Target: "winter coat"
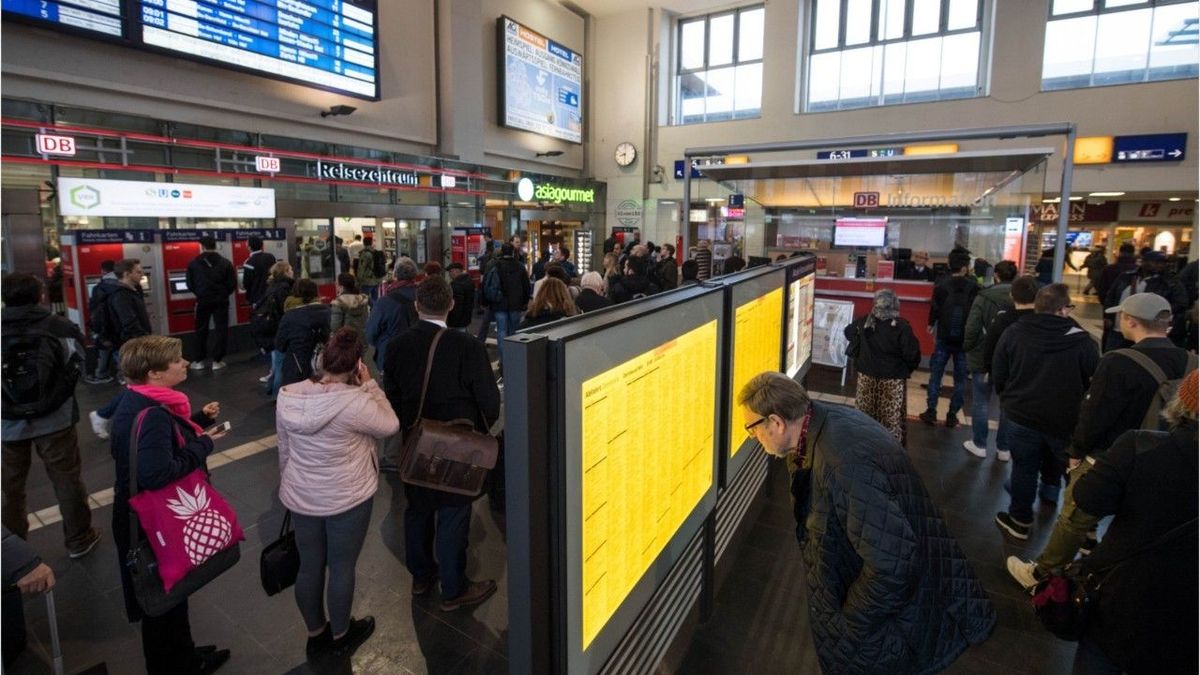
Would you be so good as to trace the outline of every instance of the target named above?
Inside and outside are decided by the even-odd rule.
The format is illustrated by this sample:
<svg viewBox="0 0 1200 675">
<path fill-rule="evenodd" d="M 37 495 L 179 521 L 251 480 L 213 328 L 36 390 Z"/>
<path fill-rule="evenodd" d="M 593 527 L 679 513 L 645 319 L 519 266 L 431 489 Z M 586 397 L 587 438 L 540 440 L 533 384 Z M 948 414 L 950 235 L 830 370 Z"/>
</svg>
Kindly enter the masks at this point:
<svg viewBox="0 0 1200 675">
<path fill-rule="evenodd" d="M 937 340 L 952 346 L 961 347 L 965 338 L 967 321 L 969 317 L 970 309 L 979 290 L 979 286 L 971 276 L 948 276 L 937 283 L 933 291 L 928 324 L 931 327 L 936 325 Z M 965 294 L 960 326 L 942 319 L 943 312 L 951 302 L 960 302 L 956 297 Z"/>
<path fill-rule="evenodd" d="M 1186 291 L 1177 279 L 1164 275 L 1140 276 L 1140 271 L 1134 270 L 1119 276 L 1108 290 L 1103 304 L 1107 308 L 1119 305 L 1128 294 L 1135 292 L 1145 292 L 1157 294 L 1165 299 L 1170 303 L 1173 314 L 1177 316 L 1186 311 L 1190 305 Z"/>
<path fill-rule="evenodd" d="M 106 303 L 107 309 L 110 313 L 110 321 L 114 322 L 111 326 L 115 334 L 107 337 L 117 348 L 133 338 L 152 334 L 152 329 L 141 289 L 134 289 L 123 283 L 118 282 L 119 286 L 107 298 Z"/>
<path fill-rule="evenodd" d="M 502 257 L 496 262 L 500 285 L 504 295 L 504 299 L 498 303 L 491 303 L 491 307 L 496 311 L 513 312 L 525 310 L 532 296 L 529 277 L 523 265 L 510 256 Z"/>
<path fill-rule="evenodd" d="M 612 301 L 603 295 L 589 288 L 583 288 L 575 299 L 575 303 L 581 312 L 590 312 L 612 306 Z"/>
<path fill-rule="evenodd" d="M 45 331 L 58 338 L 66 357 L 65 362 L 76 361 L 81 369 L 85 356 L 83 335 L 75 324 L 66 318 L 51 313 L 48 308 L 40 305 L 21 306 L 0 308 L 0 333 L 7 336 L 30 330 Z M 32 439 L 72 427 L 79 421 L 79 412 L 75 396 L 71 396 L 55 410 L 43 416 L 29 420 L 15 419 L 0 419 L 3 441 L 7 442 Z"/>
<path fill-rule="evenodd" d="M 527 312 L 523 317 L 518 328 L 520 330 L 553 322 L 568 317 L 565 313 L 557 311 L 544 312 L 535 316 Z"/>
<path fill-rule="evenodd" d="M 1080 459 L 1088 455 L 1097 456 L 1107 450 L 1118 437 L 1128 430 L 1139 428 L 1158 389 L 1155 379 L 1140 365 L 1129 357 L 1116 351 L 1108 351 L 1100 360 L 1080 408 L 1069 451 L 1072 456 Z M 1187 373 L 1188 352 L 1174 345 L 1169 339 L 1152 337 L 1143 340 L 1130 348 L 1143 353 L 1158 365 L 1170 381 L 1181 378 Z"/>
<path fill-rule="evenodd" d="M 984 337 L 983 365 L 986 372 L 991 373 L 995 350 L 999 339 L 1006 330 L 1023 316 L 1034 314 L 1034 309 L 1013 309 L 1001 311 L 994 317 Z"/>
<path fill-rule="evenodd" d="M 415 324 L 419 320 L 415 309 L 416 285 L 413 281 L 400 281 L 385 295 L 379 298 L 369 317 L 366 328 L 366 340 L 375 349 L 375 360 L 377 367 L 382 368 L 389 341 Z"/>
<path fill-rule="evenodd" d="M 310 516 L 330 516 L 345 512 L 371 498 L 378 488 L 377 441 L 399 432 L 399 422 L 378 383 L 372 379 L 361 385 L 338 383 L 320 384 L 307 379 L 284 387 L 280 391 L 276 408 L 280 477 L 279 500 L 292 512 Z"/>
<path fill-rule="evenodd" d="M 996 316 L 1002 311 L 1013 309 L 1014 305 L 1010 295 L 1011 284 L 1003 283 L 980 290 L 973 302 L 968 316 L 963 346 L 966 353 L 968 371 L 975 373 L 988 372 L 985 363 L 985 351 L 987 330 Z"/>
<path fill-rule="evenodd" d="M 1069 439 L 1077 421 L 1081 402 L 1099 362 L 1099 350 L 1091 336 L 1072 319 L 1050 314 L 1035 313 L 1023 317 L 1004 332 L 997 344 L 991 371 L 992 382 L 1000 397 L 1001 408 L 1011 421 L 1064 441 Z"/>
<path fill-rule="evenodd" d="M 88 303 L 89 324 L 87 328 L 89 333 L 98 338 L 99 346 L 106 348 L 112 348 L 117 337 L 115 333 L 117 327 L 114 322 L 110 322 L 110 315 L 107 303 L 110 296 L 118 290 L 123 285 L 114 275 L 110 274 L 102 278 L 92 290 Z"/>
<path fill-rule="evenodd" d="M 658 292 L 659 288 L 646 277 L 628 274 L 613 278 L 609 284 L 608 297 L 616 305 L 633 299 L 637 296 L 649 296 Z"/>
<path fill-rule="evenodd" d="M 129 452 L 134 423 L 140 411 L 146 408 L 157 408 L 146 415 L 139 437 L 136 475 L 139 490 L 161 488 L 199 469 L 207 470 L 206 459 L 213 451 L 213 440 L 207 435 L 197 434 L 192 427 L 159 406 L 156 401 L 130 390 L 124 390 L 112 420 L 110 450 L 115 463 L 115 477 L 113 511 L 113 533 L 119 561 L 123 563 L 131 546 L 129 535 L 130 517 Z M 132 580 L 125 564 L 119 564 L 127 614 L 130 622 L 142 619 L 142 612 L 133 593 Z M 195 412 L 191 420 L 203 428 L 214 422 L 202 412 Z M 144 538 L 139 529 L 139 537 Z"/>
<path fill-rule="evenodd" d="M 364 335 L 369 313 L 369 297 L 364 294 L 342 294 L 335 298 L 330 305 L 331 313 L 331 331 L 335 331 L 344 326 L 353 327 Z"/>
<path fill-rule="evenodd" d="M 907 379 L 920 363 L 921 357 L 919 344 L 909 323 L 900 317 L 887 321 L 876 320 L 870 330 L 863 327 L 868 314 L 855 320 L 843 330 L 846 339 L 857 346 L 857 353 L 854 357 L 855 368 L 861 374 L 880 379 Z"/>
<path fill-rule="evenodd" d="M 1131 271 L 1136 271 L 1138 265 L 1133 255 L 1127 256 L 1119 256 L 1115 262 L 1104 267 L 1101 273 L 1097 286 L 1098 296 L 1105 308 L 1109 307 L 1106 303 L 1108 292 L 1119 277 Z"/>
<path fill-rule="evenodd" d="M 1054 258 L 1043 256 L 1037 262 L 1035 266 L 1035 275 L 1040 285 L 1045 285 L 1053 283 L 1054 262 Z"/>
<path fill-rule="evenodd" d="M 281 386 L 296 382 L 312 376 L 312 361 L 317 345 L 323 345 L 328 339 L 330 334 L 331 312 L 330 307 L 317 301 L 286 311 L 280 322 L 274 343 L 274 350 L 283 353 L 282 375 Z"/>
<path fill-rule="evenodd" d="M 454 305 L 447 319 L 447 325 L 452 328 L 462 328 L 470 325 L 474 309 L 475 285 L 469 274 L 463 273 L 450 282 L 454 300 Z"/>
<path fill-rule="evenodd" d="M 271 254 L 262 250 L 252 253 L 242 266 L 242 287 L 245 292 L 247 301 L 253 306 L 257 304 L 265 294 L 269 284 L 269 276 L 271 267 L 275 264 L 276 258 Z"/>
<path fill-rule="evenodd" d="M 840 673 L 935 673 L 947 667 L 969 646 L 986 640 L 995 624 L 995 612 L 972 569 L 929 496 L 906 453 L 882 426 L 858 410 L 815 402 L 806 444 L 807 470 L 794 470 L 791 480 L 797 526 L 808 587 L 810 623 L 822 671 L 828 675 Z"/>
<path fill-rule="evenodd" d="M 217 304 L 228 303 L 229 296 L 237 290 L 236 276 L 232 263 L 215 251 L 207 251 L 201 253 L 188 264 L 186 272 L 186 283 L 188 290 L 196 296 L 198 303 Z"/>
<path fill-rule="evenodd" d="M 1197 583 L 1197 526 L 1195 522 L 1167 541 L 1134 556 L 1114 568 L 1113 563 L 1150 545 L 1166 533 L 1196 517 L 1198 509 L 1197 432 L 1194 421 L 1169 433 L 1132 431 L 1122 436 L 1072 488 L 1077 507 L 1098 517 L 1116 514 L 1102 541 L 1084 561 L 1086 570 L 1101 574 L 1111 570 L 1097 594 L 1097 602 L 1089 618 L 1085 639 L 1095 643 L 1108 658 L 1130 675 L 1194 672 L 1198 658 Z"/>
<path fill-rule="evenodd" d="M 655 268 L 657 285 L 663 290 L 670 290 L 678 287 L 679 277 L 679 268 L 674 257 L 658 261 Z"/>
<path fill-rule="evenodd" d="M 1084 261 L 1083 266 L 1087 271 L 1087 275 L 1090 281 L 1094 284 L 1099 280 L 1104 268 L 1107 264 L 1107 258 L 1104 252 L 1096 251 L 1088 255 Z"/>
</svg>

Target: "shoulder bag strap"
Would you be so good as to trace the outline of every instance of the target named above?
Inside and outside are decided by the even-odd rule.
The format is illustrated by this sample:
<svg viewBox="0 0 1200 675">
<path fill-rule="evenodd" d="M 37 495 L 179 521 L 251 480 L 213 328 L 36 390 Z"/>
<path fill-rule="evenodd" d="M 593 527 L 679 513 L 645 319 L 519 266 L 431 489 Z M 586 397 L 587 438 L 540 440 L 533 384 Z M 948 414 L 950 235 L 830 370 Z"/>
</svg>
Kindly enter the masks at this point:
<svg viewBox="0 0 1200 675">
<path fill-rule="evenodd" d="M 1168 379 L 1166 375 L 1160 367 L 1147 355 L 1135 349 L 1129 348 L 1114 350 L 1120 354 L 1132 360 L 1153 377 L 1157 385 L 1160 385 Z"/>
<path fill-rule="evenodd" d="M 129 441 L 129 494 L 131 498 L 139 492 L 137 481 L 137 465 L 139 438 L 146 418 L 155 407 L 148 407 L 141 410 L 136 416 Z M 137 531 L 139 523 L 135 515 L 130 507 L 129 522 L 129 538 L 130 546 L 134 547 L 138 541 Z"/>
<path fill-rule="evenodd" d="M 426 366 L 418 411 L 413 423 L 408 429 L 413 428 L 422 419 L 424 404 L 436 349 L 446 328 L 439 328 L 431 344 Z"/>
</svg>

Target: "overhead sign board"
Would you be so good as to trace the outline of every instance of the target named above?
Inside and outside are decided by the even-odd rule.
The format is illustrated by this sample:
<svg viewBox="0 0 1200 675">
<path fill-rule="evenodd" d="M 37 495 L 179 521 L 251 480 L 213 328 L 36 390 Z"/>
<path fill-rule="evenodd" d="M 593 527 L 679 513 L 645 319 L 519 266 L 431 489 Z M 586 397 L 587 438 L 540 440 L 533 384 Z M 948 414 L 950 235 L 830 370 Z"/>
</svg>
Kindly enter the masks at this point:
<svg viewBox="0 0 1200 675">
<path fill-rule="evenodd" d="M 192 184 L 110 180 L 60 177 L 56 183 L 60 214 L 66 216 L 175 217 L 275 218 L 275 193 L 273 189 Z"/>
<path fill-rule="evenodd" d="M 101 37 L 110 37 L 119 38 L 123 36 L 122 23 L 122 0 L 3 0 L 3 11 L 27 21 L 42 23 L 67 30 L 95 34 Z"/>
<path fill-rule="evenodd" d="M 41 154 L 67 156 L 74 156 L 76 153 L 76 142 L 75 138 L 68 136 L 44 134 L 36 134 L 35 138 L 36 142 L 37 152 Z"/>
<path fill-rule="evenodd" d="M 885 157 L 898 156 L 904 154 L 904 148 L 900 147 L 882 147 L 878 148 L 845 149 L 825 150 L 817 151 L 817 159 L 822 160 L 879 157 Z"/>
<path fill-rule="evenodd" d="M 1121 201 L 1119 208 L 1119 221 L 1124 222 L 1161 222 L 1190 223 L 1194 221 L 1196 212 L 1195 202 L 1144 201 Z"/>
<path fill-rule="evenodd" d="M 1112 163 L 1140 162 L 1179 161 L 1184 160 L 1187 143 L 1187 133 L 1158 134 L 1115 136 L 1113 140 L 1113 148 Z"/>
<path fill-rule="evenodd" d="M 723 165 L 727 162 L 725 157 L 708 157 L 706 158 L 692 158 L 691 163 L 690 177 L 694 179 L 703 177 L 701 170 L 704 166 Z M 677 179 L 683 179 L 684 175 L 685 160 L 676 160 L 674 163 L 674 177 Z"/>
<path fill-rule="evenodd" d="M 582 56 L 561 44 L 507 17 L 497 19 L 497 57 L 501 72 L 498 110 L 500 125 L 528 131 L 576 143 L 582 143 L 583 112 L 582 101 Z"/>
</svg>

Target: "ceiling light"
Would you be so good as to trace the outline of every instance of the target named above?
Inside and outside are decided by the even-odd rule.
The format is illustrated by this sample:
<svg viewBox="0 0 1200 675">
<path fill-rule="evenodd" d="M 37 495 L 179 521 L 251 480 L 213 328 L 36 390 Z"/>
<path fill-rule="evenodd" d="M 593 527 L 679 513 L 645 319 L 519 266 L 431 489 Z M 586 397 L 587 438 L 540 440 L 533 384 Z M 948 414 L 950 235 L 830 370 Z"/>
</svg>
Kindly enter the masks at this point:
<svg viewBox="0 0 1200 675">
<path fill-rule="evenodd" d="M 1042 203 L 1051 204 L 1056 204 L 1061 202 L 1061 197 L 1055 197 L 1053 198 L 1046 198 L 1042 200 Z M 1070 202 L 1079 201 L 1084 198 L 1080 196 L 1072 196 L 1068 198 Z"/>
<path fill-rule="evenodd" d="M 1106 191 L 1104 192 L 1093 192 L 1089 193 L 1089 196 L 1094 197 L 1118 197 L 1127 194 L 1123 191 Z"/>
<path fill-rule="evenodd" d="M 1175 202 L 1181 201 L 1181 198 L 1177 197 L 1172 197 L 1168 199 L 1168 201 Z"/>
</svg>

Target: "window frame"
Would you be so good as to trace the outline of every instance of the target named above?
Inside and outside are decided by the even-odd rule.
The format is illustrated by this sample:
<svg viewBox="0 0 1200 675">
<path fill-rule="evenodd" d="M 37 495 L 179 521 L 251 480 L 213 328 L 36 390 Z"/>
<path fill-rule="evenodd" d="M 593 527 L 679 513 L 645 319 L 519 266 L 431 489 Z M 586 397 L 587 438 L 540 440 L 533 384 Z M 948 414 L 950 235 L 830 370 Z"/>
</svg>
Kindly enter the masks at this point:
<svg viewBox="0 0 1200 675">
<path fill-rule="evenodd" d="M 1085 16 L 1134 11 L 1142 9 L 1195 2 L 1195 0 L 1146 0 L 1140 5 L 1129 5 L 1114 7 L 1103 7 L 1104 0 L 1091 0 L 1093 7 L 1089 10 L 1083 10 L 1055 15 L 1053 11 L 1054 0 L 1050 0 L 1048 4 L 1048 22 L 1076 18 Z"/>
<path fill-rule="evenodd" d="M 737 115 L 736 108 L 726 117 L 713 120 L 708 119 L 707 106 L 702 120 L 684 121 L 682 89 L 680 83 L 683 76 L 705 73 L 715 69 L 730 68 L 736 69 L 740 66 L 762 64 L 767 51 L 765 45 L 765 23 L 766 1 L 754 4 L 679 18 L 675 22 L 673 33 L 675 43 L 673 51 L 674 59 L 672 78 L 672 103 L 670 125 L 681 126 L 714 122 L 726 122 L 760 118 L 762 114 L 761 100 L 758 108 L 753 114 Z M 741 14 L 760 9 L 764 12 L 764 41 L 762 53 L 757 59 L 741 59 Z M 711 28 L 712 19 L 733 15 L 732 42 L 732 61 L 714 66 L 710 64 Z M 704 26 L 703 55 L 702 66 L 691 68 L 683 68 L 683 42 L 682 35 L 684 26 L 701 22 Z"/>
<path fill-rule="evenodd" d="M 880 0 L 871 0 L 872 16 L 869 41 L 846 45 L 847 23 L 846 19 L 849 0 L 840 0 L 838 42 L 836 46 L 819 49 L 815 48 L 815 36 L 817 16 L 815 1 L 810 3 L 808 39 L 812 45 L 807 52 L 809 56 L 851 49 L 857 49 L 878 46 L 885 46 L 889 44 L 936 37 L 943 37 L 983 31 L 985 19 L 984 14 L 984 0 L 976 0 L 976 16 L 974 25 L 968 28 L 948 30 L 950 0 L 940 0 L 940 10 L 938 31 L 914 36 L 912 29 L 915 0 L 905 0 L 905 16 L 903 33 L 900 37 L 879 39 L 878 34 L 880 19 Z"/>
</svg>

